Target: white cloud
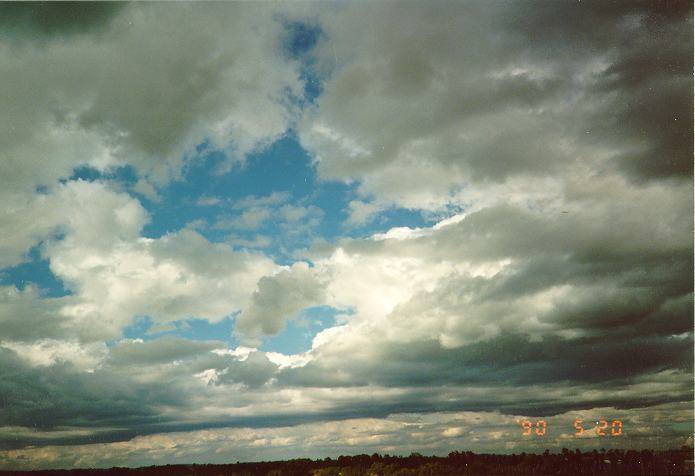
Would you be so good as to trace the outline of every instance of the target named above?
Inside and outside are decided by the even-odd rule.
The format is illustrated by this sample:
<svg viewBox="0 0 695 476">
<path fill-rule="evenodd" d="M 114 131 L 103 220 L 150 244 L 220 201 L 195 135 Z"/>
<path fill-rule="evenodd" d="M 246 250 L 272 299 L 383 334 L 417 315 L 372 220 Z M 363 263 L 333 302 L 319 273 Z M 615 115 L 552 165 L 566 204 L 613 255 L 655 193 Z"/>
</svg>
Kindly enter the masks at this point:
<svg viewBox="0 0 695 476">
<path fill-rule="evenodd" d="M 346 224 L 353 226 L 359 226 L 367 224 L 380 210 L 380 207 L 375 203 L 366 202 L 359 200 L 353 200 L 348 204 L 349 214 Z"/>
<path fill-rule="evenodd" d="M 268 208 L 254 207 L 243 211 L 240 216 L 229 223 L 225 223 L 223 227 L 234 228 L 238 228 L 248 230 L 254 230 L 258 228 L 266 221 L 270 218 L 271 212 Z M 216 226 L 220 227 L 222 226 L 219 222 Z"/>
<path fill-rule="evenodd" d="M 238 209 L 244 209 L 258 207 L 268 207 L 281 205 L 287 202 L 290 198 L 289 192 L 281 192 L 277 191 L 265 196 L 248 196 L 233 203 L 233 206 Z"/>
<path fill-rule="evenodd" d="M 211 244 L 195 232 L 184 231 L 156 240 L 141 239 L 135 242 L 122 242 L 101 254 L 94 254 L 85 260 L 83 243 L 66 241 L 56 244 L 50 251 L 52 270 L 72 284 L 77 292 L 71 304 L 60 309 L 63 315 L 83 323 L 85 331 L 113 335 L 137 316 L 146 315 L 159 322 L 169 322 L 194 317 L 218 321 L 245 306 L 259 278 L 274 271 L 275 267 L 271 260 L 257 255 L 233 252 L 228 246 Z"/>
<path fill-rule="evenodd" d="M 135 192 L 140 194 L 154 202 L 161 202 L 162 198 L 158 193 L 155 187 L 145 179 L 139 179 L 133 189 Z"/>
</svg>

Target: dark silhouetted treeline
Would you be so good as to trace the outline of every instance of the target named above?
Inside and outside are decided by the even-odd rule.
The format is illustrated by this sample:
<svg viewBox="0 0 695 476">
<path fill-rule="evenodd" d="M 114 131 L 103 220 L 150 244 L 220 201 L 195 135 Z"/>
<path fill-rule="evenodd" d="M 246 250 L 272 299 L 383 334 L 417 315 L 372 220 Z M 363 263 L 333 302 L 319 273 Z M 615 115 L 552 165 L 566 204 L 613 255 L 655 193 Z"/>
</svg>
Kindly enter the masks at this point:
<svg viewBox="0 0 695 476">
<path fill-rule="evenodd" d="M 214 465 L 210 464 L 171 465 L 130 468 L 59 470 L 25 472 L 17 471 L 0 471 L 0 475 L 12 475 L 41 474 L 53 476 L 162 475 L 241 476 L 437 476 L 460 475 L 594 475 L 598 474 L 623 475 L 693 475 L 693 448 L 684 447 L 678 450 L 659 451 L 645 450 L 640 451 L 604 450 L 585 453 L 563 449 L 561 453 L 553 454 L 547 451 L 541 455 L 523 453 L 518 455 L 475 454 L 471 452 L 452 452 L 447 457 L 425 456 L 415 453 L 406 457 L 373 455 L 341 456 L 336 459 L 326 458 L 322 460 L 300 459 L 285 461 Z"/>
</svg>

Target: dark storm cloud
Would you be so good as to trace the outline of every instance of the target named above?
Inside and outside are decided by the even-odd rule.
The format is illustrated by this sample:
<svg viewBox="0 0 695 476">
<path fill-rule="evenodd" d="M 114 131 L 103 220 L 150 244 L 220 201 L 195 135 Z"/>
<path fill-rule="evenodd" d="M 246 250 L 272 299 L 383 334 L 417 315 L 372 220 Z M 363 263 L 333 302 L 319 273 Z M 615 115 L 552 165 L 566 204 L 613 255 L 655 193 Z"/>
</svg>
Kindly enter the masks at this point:
<svg viewBox="0 0 695 476">
<path fill-rule="evenodd" d="M 121 2 L 71 2 L 1 2 L 0 7 L 0 37 L 12 39 L 41 39 L 55 37 L 63 37 L 78 34 L 97 31 L 107 26 L 110 21 L 126 4 Z"/>
<path fill-rule="evenodd" d="M 594 385 L 600 383 L 604 387 L 612 382 L 626 382 L 636 375 L 672 368 L 687 370 L 693 357 L 692 339 L 669 337 L 634 337 L 615 332 L 569 341 L 557 338 L 529 339 L 526 335 L 504 334 L 489 340 L 454 349 L 443 348 L 437 341 L 421 341 L 404 344 L 386 343 L 372 355 L 364 358 L 357 357 L 341 365 L 331 366 L 323 364 L 320 359 L 300 368 L 283 370 L 278 377 L 279 382 L 288 385 L 345 387 L 375 385 L 395 387 L 415 387 L 485 385 L 493 387 L 522 386 L 545 384 L 553 386 L 565 383 Z M 497 404 L 491 400 L 489 408 L 498 409 Z"/>
<path fill-rule="evenodd" d="M 156 385 L 135 385 L 131 379 L 100 371 L 86 373 L 67 363 L 56 363 L 50 366 L 32 367 L 14 352 L 0 347 L 0 396 L 2 421 L 4 425 L 34 428 L 40 431 L 64 427 L 121 428 L 152 423 L 159 420 L 158 413 L 153 406 L 153 402 L 160 404 L 175 404 L 180 401 L 176 393 Z M 5 448 L 18 445 L 14 438 L 0 441 L 0 447 Z"/>
<path fill-rule="evenodd" d="M 145 343 L 125 343 L 114 347 L 103 365 L 87 373 L 67 362 L 58 361 L 49 365 L 33 366 L 14 351 L 0 347 L 0 419 L 3 425 L 30 428 L 44 434 L 38 438 L 26 433 L 16 436 L 0 434 L 0 449 L 16 448 L 49 442 L 59 444 L 78 444 L 127 440 L 138 435 L 205 428 L 215 424 L 205 421 L 184 423 L 194 394 L 199 387 L 187 380 L 198 370 L 218 367 L 224 369 L 235 363 L 236 359 L 209 353 L 209 349 L 220 346 L 218 342 L 198 342 L 175 338 L 166 337 L 157 341 Z M 247 380 L 252 384 L 263 384 L 258 380 L 257 367 L 249 371 L 242 365 L 239 379 Z M 178 409 L 176 413 L 164 416 L 161 411 L 162 406 Z M 77 435 L 63 434 L 66 429 L 78 429 Z M 138 365 L 138 370 L 133 373 L 133 365 Z"/>
<path fill-rule="evenodd" d="M 233 418 L 227 417 L 190 417 L 200 403 L 215 396 L 207 392 L 217 389 L 224 400 L 227 386 L 238 382 L 251 389 L 260 387 L 270 379 L 278 368 L 263 353 L 253 352 L 243 361 L 230 355 L 210 353 L 211 349 L 218 348 L 223 344 L 215 341 L 202 342 L 166 336 L 151 342 L 123 342 L 112 348 L 101 366 L 87 372 L 64 360 L 38 366 L 32 365 L 15 352 L 0 346 L 0 420 L 3 426 L 31 428 L 40 433 L 36 436 L 25 432 L 14 435 L 0 432 L 0 449 L 19 448 L 39 444 L 80 444 L 128 440 L 139 435 L 235 426 L 270 426 L 279 422 L 274 420 L 272 412 Z M 219 369 L 220 377 L 215 386 L 206 385 L 197 379 L 192 380 L 193 375 L 208 369 Z M 258 397 L 237 395 L 236 400 L 247 406 Z M 298 410 L 291 418 L 283 420 L 295 424 L 302 420 L 304 413 Z M 176 410 L 166 415 L 162 413 L 163 406 Z"/>
</svg>

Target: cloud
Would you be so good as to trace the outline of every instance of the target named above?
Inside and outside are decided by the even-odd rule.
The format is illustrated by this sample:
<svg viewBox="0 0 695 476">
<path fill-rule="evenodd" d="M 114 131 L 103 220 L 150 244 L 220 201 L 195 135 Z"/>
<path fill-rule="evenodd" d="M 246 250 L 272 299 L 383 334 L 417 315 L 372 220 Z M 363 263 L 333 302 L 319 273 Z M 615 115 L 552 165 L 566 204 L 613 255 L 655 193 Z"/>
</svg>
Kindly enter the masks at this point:
<svg viewBox="0 0 695 476">
<path fill-rule="evenodd" d="M 353 200 L 348 204 L 349 210 L 349 215 L 346 224 L 353 226 L 361 226 L 367 223 L 380 211 L 380 207 L 374 203 L 365 202 L 360 200 Z"/>
<path fill-rule="evenodd" d="M 239 217 L 228 222 L 219 222 L 215 225 L 218 227 L 231 228 L 238 228 L 246 230 L 254 230 L 259 228 L 266 221 L 270 218 L 271 213 L 268 208 L 259 207 L 255 207 L 243 211 Z"/>
<path fill-rule="evenodd" d="M 169 363 L 180 360 L 185 360 L 193 356 L 225 346 L 222 342 L 209 341 L 203 342 L 198 342 L 171 336 L 165 336 L 157 340 L 148 342 L 130 341 L 125 341 L 112 348 L 109 353 L 110 365 L 120 366 L 137 365 L 153 365 L 161 363 Z"/>
<path fill-rule="evenodd" d="M 538 14 L 525 16 L 525 22 L 515 22 L 523 34 L 532 31 L 543 44 L 577 55 L 583 50 L 592 53 L 610 51 L 610 62 L 588 91 L 608 100 L 605 105 L 586 118 L 586 125 L 594 136 L 590 141 L 602 140 L 616 148 L 617 165 L 628 174 L 640 180 L 673 177 L 689 178 L 692 174 L 691 148 L 692 142 L 692 116 L 685 104 L 685 96 L 692 87 L 692 59 L 688 42 L 692 28 L 692 6 L 685 4 L 662 6 L 647 3 L 617 6 L 593 5 L 589 8 L 572 8 L 580 21 L 566 21 L 559 31 L 557 21 L 554 26 L 542 25 L 545 19 L 557 12 L 556 7 Z M 623 42 L 624 38 L 632 38 L 631 42 Z M 591 34 L 585 27 L 592 25 Z"/>
<path fill-rule="evenodd" d="M 106 353 L 106 345 L 102 343 L 95 343 L 85 344 L 74 340 L 40 339 L 30 343 L 6 341 L 1 342 L 2 347 L 13 351 L 32 366 L 50 367 L 55 364 L 68 364 L 78 370 L 92 372 L 100 364 Z"/>
<path fill-rule="evenodd" d="M 299 92 L 298 66 L 279 52 L 278 46 L 285 29 L 273 16 L 272 8 L 245 5 L 161 8 L 155 5 L 81 6 L 65 5 L 6 5 L 3 28 L 11 27 L 24 36 L 37 35 L 43 39 L 40 44 L 5 42 L 0 49 L 0 69 L 7 91 L 0 100 L 0 108 L 7 113 L 0 120 L 0 174 L 4 179 L 0 197 L 5 204 L 0 220 L 4 237 L 22 233 L 0 249 L 0 264 L 15 264 L 19 257 L 53 229 L 57 215 L 48 224 L 40 221 L 24 226 L 20 221 L 34 215 L 41 198 L 32 196 L 37 188 L 52 189 L 59 179 L 69 178 L 74 168 L 87 165 L 101 170 L 130 164 L 142 176 L 136 191 L 154 199 L 152 184 L 160 185 L 179 175 L 181 167 L 194 147 L 205 141 L 208 147 L 226 150 L 231 161 L 242 160 L 247 152 L 260 148 L 284 133 L 294 113 L 286 95 Z"/>
<path fill-rule="evenodd" d="M 657 182 L 635 192 L 628 181 L 611 179 L 572 195 L 587 206 L 569 206 L 570 213 L 539 211 L 507 206 L 487 207 L 428 228 L 395 230 L 367 239 L 345 240 L 328 253 L 320 250 L 311 257 L 329 278 L 325 303 L 338 307 L 351 306 L 355 311 L 342 326 L 321 332 L 315 339 L 308 365 L 286 371 L 277 378 L 285 384 L 347 386 L 383 385 L 401 387 L 450 383 L 457 386 L 477 382 L 590 382 L 627 381 L 666 368 L 690 369 L 692 308 L 690 224 L 678 219 L 689 198 L 684 189 Z M 644 359 L 635 357 L 639 349 L 649 349 Z M 596 197 L 612 199 L 606 207 Z"/>
<path fill-rule="evenodd" d="M 336 327 L 321 331 L 301 364 L 280 367 L 266 353 L 252 352 L 246 357 L 211 353 L 220 343 L 188 343 L 174 339 L 143 343 L 123 343 L 113 349 L 98 377 L 129 381 L 122 369 L 137 364 L 147 382 L 176 382 L 180 397 L 176 404 L 195 422 L 224 421 L 228 426 L 259 425 L 268 418 L 286 418 L 293 422 L 372 415 L 379 418 L 398 412 L 476 411 L 493 410 L 506 413 L 559 414 L 578 407 L 613 405 L 625 408 L 691 399 L 690 372 L 692 357 L 692 301 L 689 226 L 678 219 L 686 194 L 660 182 L 633 193 L 629 181 L 605 180 L 591 189 L 572 192 L 573 200 L 593 207 L 570 206 L 571 218 L 512 206 L 487 207 L 427 228 L 395 230 L 366 239 L 345 240 L 328 253 L 313 255 L 313 267 L 301 262 L 279 272 L 271 266 L 261 274 L 250 274 L 235 330 L 250 340 L 278 332 L 293 314 L 320 303 L 355 310 Z M 93 303 L 109 303 L 125 317 L 149 311 L 156 319 L 171 319 L 188 307 L 210 311 L 217 294 L 186 293 L 192 275 L 210 283 L 218 268 L 226 277 L 235 265 L 221 263 L 223 257 L 236 264 L 237 254 L 211 244 L 189 231 L 135 244 L 125 239 L 144 222 L 125 197 L 100 191 L 109 220 L 124 220 L 111 246 L 95 248 L 103 259 L 88 282 L 114 282 L 112 263 L 134 262 L 122 252 L 167 263 L 166 270 L 184 269 L 189 281 L 167 281 L 168 271 L 137 265 L 161 274 L 145 280 L 162 288 L 140 299 L 118 300 L 118 293 L 93 298 Z M 47 249 L 57 257 L 70 236 L 81 239 L 81 221 L 76 219 L 66 239 Z M 73 197 L 99 190 L 103 185 L 74 183 L 66 196 Z M 595 191 L 606 189 L 615 197 L 609 208 L 597 202 Z M 245 391 L 225 402 L 222 391 L 231 386 Z M 178 300 L 176 309 L 165 307 L 173 296 L 193 296 Z M 184 424 L 168 413 L 171 430 Z M 144 284 L 133 287 L 133 274 L 129 272 L 129 289 L 148 289 Z M 650 222 L 644 222 L 646 204 L 651 202 Z M 86 232 L 84 240 L 108 244 Z M 138 422 L 131 431 L 144 431 Z M 159 408 L 155 397 L 147 404 Z M 103 424 L 88 425 L 96 432 Z"/>
<path fill-rule="evenodd" d="M 583 4 L 545 7 L 510 5 L 323 5 L 309 16 L 322 31 L 307 60 L 324 87 L 313 101 L 302 103 L 301 65 L 281 50 L 285 27 L 271 6 L 212 4 L 199 6 L 134 4 L 92 11 L 45 20 L 42 7 L 11 7 L 17 40 L 0 46 L 0 72 L 7 81 L 0 121 L 0 235 L 0 267 L 21 263 L 35 246 L 71 294 L 49 299 L 33 288 L 0 287 L 0 401 L 4 401 L 0 464 L 14 468 L 130 464 L 254 457 L 262 447 L 268 457 L 355 451 L 450 450 L 451 439 L 489 450 L 511 431 L 493 421 L 503 416 L 546 415 L 553 424 L 569 417 L 609 411 L 642 425 L 667 413 L 692 422 L 692 403 L 693 295 L 692 206 L 692 116 L 685 109 L 692 87 L 689 41 L 691 5 Z M 135 192 L 151 200 L 193 160 L 192 153 L 222 149 L 232 162 L 262 148 L 294 126 L 302 143 L 314 157 L 319 179 L 354 183 L 347 225 L 363 226 L 388 207 L 405 207 L 442 221 L 326 242 L 287 258 L 284 244 L 310 244 L 324 211 L 283 191 L 231 201 L 213 196 L 190 197 L 202 207 L 219 207 L 219 223 L 237 227 L 226 243 L 213 243 L 191 226 L 155 239 L 142 235 L 150 216 L 140 201 L 107 181 L 68 180 L 76 166 L 87 165 L 101 171 L 128 165 L 137 172 Z M 122 339 L 124 328 L 147 315 L 155 327 L 194 317 L 213 323 L 234 317 L 236 337 L 250 347 L 279 332 L 303 310 L 320 305 L 350 310 L 314 337 L 311 349 L 295 356 L 227 346 L 228 335 L 207 341 L 166 336 L 146 341 Z M 684 433 L 662 428 L 640 435 L 635 444 L 674 443 Z M 260 252 L 236 252 L 229 244 L 261 249 L 277 243 L 283 266 Z M 491 425 L 486 433 L 474 428 L 475 417 Z M 512 441 L 506 449 L 533 448 Z M 291 17 L 309 15 L 301 5 Z M 261 228 L 264 235 L 243 234 Z"/>
<path fill-rule="evenodd" d="M 60 306 L 65 302 L 65 298 L 41 298 L 39 291 L 35 287 L 27 286 L 22 291 L 13 286 L 0 286 L 0 326 L 2 330 L 0 340 L 7 340 L 17 342 L 25 342 L 44 337 L 51 338 L 65 337 L 69 332 L 66 319 L 59 315 Z"/>
<path fill-rule="evenodd" d="M 233 203 L 234 207 L 241 210 L 249 208 L 260 207 L 268 207 L 281 205 L 287 202 L 290 198 L 289 192 L 277 191 L 265 196 L 247 196 Z"/>
<path fill-rule="evenodd" d="M 251 195 L 229 203 L 234 210 L 240 210 L 241 214 L 235 218 L 222 218 L 216 225 L 217 227 L 228 228 L 257 229 L 272 217 L 274 219 L 295 227 L 299 222 L 306 221 L 308 226 L 316 226 L 313 222 L 320 219 L 323 214 L 320 208 L 313 205 L 305 206 L 296 205 L 287 203 L 291 197 L 289 192 L 274 192 L 266 196 L 259 197 Z M 199 203 L 203 205 L 216 205 L 223 202 L 213 197 L 205 197 Z"/>
<path fill-rule="evenodd" d="M 100 427 L 122 427 L 117 421 L 128 415 L 128 424 L 144 424 L 157 415 L 150 399 L 173 402 L 177 399 L 174 393 L 169 397 L 155 387 L 149 388 L 149 402 L 143 399 L 145 387 L 104 372 L 85 373 L 80 371 L 68 362 L 57 362 L 47 367 L 33 367 L 10 350 L 3 347 L 0 351 L 0 371 L 3 376 L 2 398 L 7 404 L 3 417 L 3 425 L 33 427 L 40 432 L 67 426 L 74 428 L 87 428 L 99 433 Z M 15 439 L 11 437 L 2 439 L 3 448 L 25 444 L 27 439 Z"/>
<path fill-rule="evenodd" d="M 285 320 L 303 309 L 323 303 L 325 288 L 324 279 L 316 270 L 311 268 L 306 263 L 298 262 L 290 267 L 272 276 L 265 276 L 259 280 L 257 289 L 253 295 L 249 306 L 244 309 L 236 321 L 236 331 L 245 338 L 253 341 L 263 335 L 273 335 L 279 333 L 284 326 Z"/>
<path fill-rule="evenodd" d="M 240 382 L 250 387 L 259 387 L 268 381 L 276 371 L 278 366 L 272 362 L 265 353 L 259 352 L 252 352 L 242 361 L 236 360 L 220 374 L 216 382 L 222 384 L 236 382 Z"/>
<path fill-rule="evenodd" d="M 105 27 L 124 6 L 119 4 L 111 3 L 98 4 L 85 6 L 75 2 L 68 2 L 59 6 L 50 3 L 30 4 L 14 4 L 8 3 L 0 6 L 0 29 L 12 34 L 11 38 L 18 40 L 29 40 L 37 37 L 48 39 L 55 37 L 68 36 L 83 33 L 92 33 L 101 28 Z"/>
<path fill-rule="evenodd" d="M 5 205 L 2 211 L 2 219 L 1 224 L 4 234 L 4 238 L 0 244 L 0 267 L 7 267 L 16 265 L 26 260 L 29 250 L 36 245 L 43 239 L 50 236 L 56 232 L 61 221 L 58 212 L 52 198 L 45 194 L 37 194 L 27 195 L 19 194 L 6 196 Z"/>
<path fill-rule="evenodd" d="M 316 51 L 317 63 L 330 75 L 314 107 L 307 110 L 300 129 L 301 142 L 314 153 L 320 177 L 358 183 L 361 198 L 373 198 L 383 209 L 394 203 L 405 208 L 440 210 L 452 205 L 474 206 L 479 194 L 508 197 L 512 191 L 532 201 L 539 190 L 552 197 L 555 184 L 585 173 L 587 168 L 643 181 L 669 177 L 689 181 L 692 171 L 692 116 L 686 109 L 692 88 L 689 7 L 662 8 L 640 3 L 610 7 L 594 4 L 571 5 L 569 15 L 564 5 L 546 9 L 516 5 L 442 4 L 430 9 L 412 3 L 396 10 L 389 5 L 342 6 L 337 13 L 326 7 L 320 16 L 323 34 Z M 353 36 L 359 24 L 360 37 Z"/>
<path fill-rule="evenodd" d="M 48 260 L 51 271 L 72 294 L 61 298 L 43 298 L 32 287 L 21 291 L 8 287 L 4 288 L 0 317 L 5 324 L 2 339 L 28 341 L 34 338 L 76 337 L 82 340 L 106 339 L 120 336 L 122 329 L 139 316 L 149 316 L 156 322 L 169 322 L 194 317 L 219 321 L 245 306 L 260 277 L 273 272 L 276 268 L 271 259 L 260 255 L 234 251 L 227 245 L 211 243 L 195 232 L 187 229 L 158 239 L 141 238 L 140 233 L 149 216 L 139 202 L 123 192 L 112 191 L 106 184 L 72 181 L 58 187 L 50 194 L 38 196 L 37 201 L 29 204 L 34 214 L 31 219 L 17 213 L 17 220 L 40 223 L 43 228 L 52 232 L 40 248 L 42 257 Z M 21 223 L 15 223 L 19 232 L 23 230 Z M 23 235 L 15 237 L 20 245 Z M 23 228 L 31 233 L 32 226 Z"/>
<path fill-rule="evenodd" d="M 244 248 L 264 248 L 269 246 L 272 244 L 272 240 L 268 236 L 262 235 L 257 235 L 251 240 L 241 238 L 233 234 L 229 234 L 227 238 L 226 242 L 234 246 L 238 246 Z"/>
<path fill-rule="evenodd" d="M 397 414 L 387 418 L 356 418 L 339 421 L 317 422 L 271 428 L 246 428 L 218 429 L 140 436 L 118 443 L 102 443 L 82 446 L 56 445 L 0 453 L 0 467 L 21 468 L 51 468 L 137 466 L 154 464 L 227 463 L 231 461 L 280 460 L 294 457 L 298 454 L 310 458 L 337 457 L 346 451 L 351 454 L 409 454 L 416 451 L 425 454 L 447 455 L 451 450 L 451 445 L 464 445 L 469 451 L 484 452 L 492 443 L 506 453 L 523 451 L 539 454 L 547 447 L 571 447 L 587 452 L 600 447 L 611 449 L 615 447 L 637 449 L 678 447 L 686 438 L 685 433 L 674 430 L 672 426 L 660 424 L 665 420 L 687 423 L 692 409 L 681 403 L 627 411 L 609 407 L 599 407 L 571 412 L 546 419 L 548 432 L 544 438 L 530 439 L 521 437 L 522 428 L 516 421 L 532 415 L 501 414 L 496 412 L 454 412 L 427 414 Z M 575 438 L 573 422 L 576 417 L 588 422 L 600 417 L 621 420 L 630 433 L 630 439 L 596 437 L 595 432 L 586 432 L 586 437 Z"/>
<path fill-rule="evenodd" d="M 35 206 L 33 219 L 52 230 L 54 236 L 44 241 L 40 254 L 49 261 L 51 271 L 71 291 L 71 295 L 60 299 L 41 299 L 31 291 L 8 293 L 7 338 L 26 339 L 31 335 L 53 337 L 68 332 L 87 340 L 116 337 L 137 316 L 149 316 L 157 322 L 168 322 L 194 317 L 218 321 L 245 306 L 260 277 L 274 272 L 276 267 L 270 259 L 261 255 L 244 252 L 234 252 L 228 245 L 211 243 L 194 231 L 188 229 L 156 239 L 142 238 L 139 233 L 150 218 L 139 202 L 125 193 L 113 191 L 105 183 L 72 181 L 58 187 L 48 195 L 39 195 L 39 201 L 44 207 Z M 39 318 L 47 320 L 46 325 L 32 328 L 29 324 Z"/>
</svg>

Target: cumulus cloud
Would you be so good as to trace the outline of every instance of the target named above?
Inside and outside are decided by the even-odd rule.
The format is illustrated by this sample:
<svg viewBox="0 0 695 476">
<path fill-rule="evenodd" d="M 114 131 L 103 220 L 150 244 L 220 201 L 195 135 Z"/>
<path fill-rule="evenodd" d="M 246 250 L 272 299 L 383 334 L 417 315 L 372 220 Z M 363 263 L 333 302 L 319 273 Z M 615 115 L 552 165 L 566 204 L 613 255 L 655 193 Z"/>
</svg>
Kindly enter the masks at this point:
<svg viewBox="0 0 695 476">
<path fill-rule="evenodd" d="M 643 202 L 627 193 L 608 207 L 589 208 L 567 217 L 509 207 L 491 207 L 427 229 L 397 231 L 368 240 L 347 240 L 329 256 L 317 259 L 317 264 L 331 269 L 327 303 L 343 306 L 349 303 L 356 309 L 346 326 L 322 333 L 314 342 L 315 359 L 305 367 L 291 372 L 312 386 L 327 377 L 335 385 L 417 382 L 495 380 L 569 380 L 625 378 L 661 368 L 689 369 L 692 315 L 690 224 L 681 222 L 678 210 L 685 210 L 687 197 L 683 190 L 655 184 L 650 190 L 656 197 L 663 193 L 670 197 L 661 207 L 646 194 Z M 631 358 L 639 348 L 651 348 L 648 359 Z M 646 204 L 656 207 L 651 221 L 642 221 Z M 412 363 L 423 370 L 413 376 Z M 341 356 L 352 355 L 348 364 Z M 535 355 L 532 348 L 544 349 Z"/>
<path fill-rule="evenodd" d="M 211 243 L 197 233 L 188 229 L 156 239 L 142 238 L 139 233 L 149 217 L 138 201 L 124 193 L 110 190 L 106 184 L 70 181 L 44 198 L 47 206 L 36 210 L 35 220 L 53 220 L 56 236 L 44 241 L 41 254 L 49 260 L 51 272 L 71 291 L 71 295 L 58 299 L 44 299 L 29 289 L 23 292 L 7 290 L 7 312 L 2 313 L 8 325 L 4 338 L 27 339 L 29 335 L 48 337 L 70 334 L 87 340 L 118 337 L 123 328 L 139 316 L 149 316 L 156 322 L 168 322 L 195 317 L 219 321 L 245 306 L 256 287 L 259 278 L 276 270 L 276 265 L 266 256 L 244 252 L 234 252 L 228 245 Z M 46 326 L 30 326 L 38 319 L 46 320 Z"/>
<path fill-rule="evenodd" d="M 315 269 L 311 268 L 304 262 L 297 262 L 290 267 L 272 276 L 262 277 L 258 282 L 258 287 L 251 298 L 250 305 L 244 309 L 236 321 L 236 331 L 246 338 L 252 341 L 263 335 L 273 335 L 281 331 L 286 320 L 294 314 L 305 308 L 322 303 L 325 290 L 325 279 Z"/>
<path fill-rule="evenodd" d="M 91 433 L 98 433 L 100 427 L 119 427 L 116 421 L 124 415 L 129 415 L 129 424 L 144 424 L 157 414 L 151 401 L 142 400 L 145 390 L 142 386 L 138 388 L 130 382 L 102 372 L 82 372 L 69 362 L 57 361 L 48 366 L 34 366 L 9 349 L 0 348 L 0 371 L 3 376 L 2 398 L 8 404 L 3 414 L 3 424 L 46 431 L 68 427 L 87 430 L 87 437 Z M 23 445 L 32 440 L 30 435 L 24 438 L 14 438 L 7 434 L 2 441 L 2 447 Z M 155 399 L 163 398 L 172 402 L 176 397 L 166 397 L 165 393 L 152 386 L 150 395 Z"/>
<path fill-rule="evenodd" d="M 366 202 L 359 200 L 352 200 L 349 204 L 349 215 L 346 222 L 348 225 L 357 226 L 363 225 L 370 221 L 380 210 L 379 206 L 375 203 Z"/>
<path fill-rule="evenodd" d="M 68 241 L 57 244 L 51 256 L 53 271 L 74 285 L 76 292 L 72 301 L 61 309 L 61 314 L 75 320 L 82 321 L 85 332 L 96 332 L 96 336 L 114 336 L 136 316 L 149 315 L 153 320 L 167 322 L 196 317 L 219 321 L 247 304 L 259 278 L 274 271 L 275 265 L 267 258 L 242 252 L 233 252 L 227 245 L 213 245 L 191 230 L 183 232 L 157 240 L 140 240 L 134 243 L 121 243 L 105 253 L 92 255 L 92 260 L 85 262 L 81 257 L 84 249 L 80 243 L 73 246 Z M 99 329 L 93 325 L 100 321 Z"/>
</svg>

